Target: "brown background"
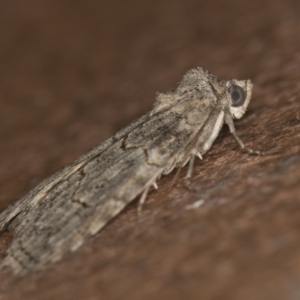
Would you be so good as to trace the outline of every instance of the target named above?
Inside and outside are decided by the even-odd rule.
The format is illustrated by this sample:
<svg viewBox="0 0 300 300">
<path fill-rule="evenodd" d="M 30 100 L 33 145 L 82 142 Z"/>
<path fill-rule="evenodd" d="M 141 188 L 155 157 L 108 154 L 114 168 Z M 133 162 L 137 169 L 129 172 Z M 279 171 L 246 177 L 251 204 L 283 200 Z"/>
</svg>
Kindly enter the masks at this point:
<svg viewBox="0 0 300 300">
<path fill-rule="evenodd" d="M 254 83 L 254 93 L 247 115 L 237 123 L 237 131 L 248 146 L 270 152 L 266 156 L 257 157 L 241 153 L 227 128 L 223 129 L 212 150 L 196 165 L 193 181 L 199 192 L 191 193 L 185 189 L 182 179 L 186 170 L 182 172 L 174 188 L 170 190 L 174 174 L 159 180 L 159 190 L 150 193 L 139 223 L 136 213 L 136 205 L 131 206 L 74 254 L 67 255 L 61 262 L 17 280 L 10 272 L 0 272 L 0 299 L 273 299 L 300 299 L 300 103 L 300 2 L 283 0 L 176 1 L 172 0 L 138 1 L 92 1 L 11 0 L 0 2 L 0 210 L 26 193 L 39 182 L 150 109 L 154 101 L 155 92 L 171 90 L 189 68 L 200 66 L 223 78 L 251 79 Z M 0 248 L 2 255 L 11 237 L 6 233 L 1 235 Z M 186 210 L 186 206 L 202 199 L 205 204 L 197 209 Z"/>
</svg>

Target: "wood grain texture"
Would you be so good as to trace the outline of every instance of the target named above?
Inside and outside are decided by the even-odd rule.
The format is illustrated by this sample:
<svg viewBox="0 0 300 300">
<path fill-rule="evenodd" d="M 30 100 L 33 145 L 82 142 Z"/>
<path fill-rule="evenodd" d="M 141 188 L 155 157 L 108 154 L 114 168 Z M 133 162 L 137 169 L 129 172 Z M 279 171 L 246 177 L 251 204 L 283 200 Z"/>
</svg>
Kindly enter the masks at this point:
<svg viewBox="0 0 300 300">
<path fill-rule="evenodd" d="M 195 165 L 193 182 L 202 192 L 194 194 L 186 191 L 181 180 L 170 193 L 174 176 L 162 177 L 158 191 L 150 192 L 139 223 L 136 214 L 136 206 L 130 207 L 75 253 L 66 257 L 57 264 L 47 266 L 47 270 L 31 274 L 14 283 L 12 274 L 1 272 L 1 298 L 6 299 L 51 299 L 55 298 L 114 299 L 201 298 L 256 299 L 299 299 L 299 293 L 299 148 L 299 19 L 299 2 L 278 0 L 245 2 L 233 0 L 214 2 L 188 0 L 184 1 L 151 1 L 148 6 L 139 1 L 131 1 L 122 6 L 114 1 L 99 2 L 91 1 L 74 2 L 28 1 L 1 2 L 0 93 L 1 113 L 0 182 L 0 204 L 3 209 L 31 190 L 38 183 L 78 157 L 100 141 L 109 137 L 151 108 L 155 91 L 169 91 L 186 70 L 198 65 L 223 78 L 251 78 L 254 84 L 253 96 L 247 114 L 236 126 L 242 138 L 248 145 L 266 151 L 278 151 L 277 155 L 252 157 L 242 154 L 227 129 L 222 130 L 213 147 L 203 160 Z M 11 235 L 1 235 L 1 254 L 9 246 Z M 185 207 L 203 198 L 204 204 L 196 210 L 186 210 Z"/>
</svg>

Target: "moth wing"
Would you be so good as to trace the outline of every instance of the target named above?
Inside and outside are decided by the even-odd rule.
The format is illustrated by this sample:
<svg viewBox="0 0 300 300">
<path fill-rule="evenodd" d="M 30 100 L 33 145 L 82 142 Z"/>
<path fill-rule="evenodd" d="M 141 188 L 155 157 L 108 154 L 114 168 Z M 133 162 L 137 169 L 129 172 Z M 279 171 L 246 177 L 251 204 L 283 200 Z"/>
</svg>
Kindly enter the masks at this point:
<svg viewBox="0 0 300 300">
<path fill-rule="evenodd" d="M 1 230 L 7 228 L 14 231 L 14 236 L 3 264 L 12 267 L 16 273 L 22 273 L 40 266 L 48 262 L 59 260 L 65 252 L 77 249 L 88 236 L 96 233 L 110 220 L 115 216 L 130 202 L 140 194 L 159 177 L 169 161 L 183 145 L 174 146 L 174 131 L 179 125 L 176 116 L 171 115 L 167 118 L 162 114 L 158 114 L 149 118 L 143 117 L 134 124 L 125 129 L 106 141 L 86 155 L 40 184 L 31 192 L 1 214 L 0 219 Z M 182 136 L 182 142 L 186 141 Z"/>
<path fill-rule="evenodd" d="M 19 225 L 24 216 L 30 211 L 34 209 L 37 204 L 57 185 L 61 182 L 67 181 L 69 177 L 80 170 L 87 162 L 91 161 L 95 158 L 100 157 L 102 153 L 112 146 L 114 142 L 123 138 L 132 130 L 139 127 L 140 123 L 143 123 L 148 118 L 148 113 L 118 132 L 115 136 L 106 140 L 99 145 L 77 159 L 71 164 L 44 180 L 33 189 L 26 195 L 8 207 L 2 212 L 0 214 L 0 232 L 8 228 L 13 231 L 18 228 Z"/>
<path fill-rule="evenodd" d="M 211 121 L 211 116 L 216 111 L 214 107 L 210 106 L 203 112 L 197 115 L 198 107 L 194 105 L 188 105 L 186 110 L 181 112 L 179 105 L 174 105 L 171 109 L 165 110 L 152 111 L 116 134 L 66 168 L 50 177 L 39 185 L 27 195 L 0 215 L 0 230 L 7 228 L 15 232 L 14 237 L 7 251 L 6 257 L 3 263 L 10 266 L 17 273 L 24 273 L 31 269 L 38 268 L 46 263 L 59 260 L 63 254 L 70 250 L 76 250 L 88 236 L 96 233 L 123 209 L 130 202 L 156 181 L 164 171 L 168 170 L 181 162 L 197 144 L 200 136 L 204 138 L 209 134 L 204 130 Z"/>
</svg>

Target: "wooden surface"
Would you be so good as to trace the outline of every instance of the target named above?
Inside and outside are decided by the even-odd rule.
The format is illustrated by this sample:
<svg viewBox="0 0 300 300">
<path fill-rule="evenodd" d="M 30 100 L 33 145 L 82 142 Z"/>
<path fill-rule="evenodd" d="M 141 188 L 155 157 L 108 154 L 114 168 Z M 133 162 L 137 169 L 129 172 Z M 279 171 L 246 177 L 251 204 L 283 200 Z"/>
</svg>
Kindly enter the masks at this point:
<svg viewBox="0 0 300 300">
<path fill-rule="evenodd" d="M 17 0 L 0 2 L 0 210 L 26 193 L 39 182 L 147 111 L 153 104 L 156 91 L 169 91 L 189 68 L 200 66 L 223 78 L 251 79 L 254 83 L 254 92 L 248 113 L 236 126 L 241 137 L 248 146 L 268 152 L 263 156 L 250 156 L 241 152 L 225 126 L 210 152 L 196 166 L 193 180 L 198 192 L 193 193 L 185 189 L 183 182 L 184 168 L 172 189 L 174 173 L 158 181 L 159 190 L 150 192 L 140 222 L 136 214 L 136 204 L 130 207 L 75 253 L 68 255 L 60 262 L 22 278 L 16 278 L 8 271 L 0 271 L 0 299 L 232 299 L 255 300 L 300 299 L 300 35 L 300 5 L 298 0 L 243 1 L 239 0 L 215 1 L 194 0 L 126 1 L 25 1 Z M 11 238 L 10 233 L 2 233 L 0 239 L 0 252 L 2 255 Z M 203 199 L 204 204 L 196 209 L 186 209 L 187 206 Z"/>
</svg>

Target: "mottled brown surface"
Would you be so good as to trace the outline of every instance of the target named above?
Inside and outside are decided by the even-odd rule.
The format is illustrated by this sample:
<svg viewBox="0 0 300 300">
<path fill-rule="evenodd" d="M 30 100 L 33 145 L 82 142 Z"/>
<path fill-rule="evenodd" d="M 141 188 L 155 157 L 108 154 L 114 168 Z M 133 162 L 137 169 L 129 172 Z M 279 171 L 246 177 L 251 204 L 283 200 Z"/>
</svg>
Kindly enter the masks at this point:
<svg viewBox="0 0 300 300">
<path fill-rule="evenodd" d="M 185 189 L 182 178 L 186 169 L 182 170 L 175 187 L 170 190 L 175 173 L 159 181 L 159 190 L 151 192 L 139 223 L 134 204 L 75 253 L 41 272 L 36 272 L 17 280 L 9 272 L 0 271 L 1 299 L 229 299 L 259 300 L 300 299 L 300 93 L 300 5 L 298 0 L 242 1 L 238 0 L 218 1 L 115 1 L 27 1 L 16 0 L 0 2 L 0 140 L 0 210 L 27 192 L 39 182 L 149 109 L 154 101 L 155 90 L 166 91 L 174 87 L 184 73 L 191 67 L 201 66 L 224 78 L 251 78 L 254 83 L 254 95 L 247 114 L 237 125 L 238 132 L 248 146 L 271 152 L 266 156 L 256 157 L 241 153 L 225 127 L 213 148 L 195 168 L 194 183 L 199 192 L 193 194 Z M 0 239 L 0 253 L 4 252 L 11 235 L 4 233 Z M 202 198 L 206 203 L 197 209 L 187 211 L 186 206 Z"/>
</svg>

